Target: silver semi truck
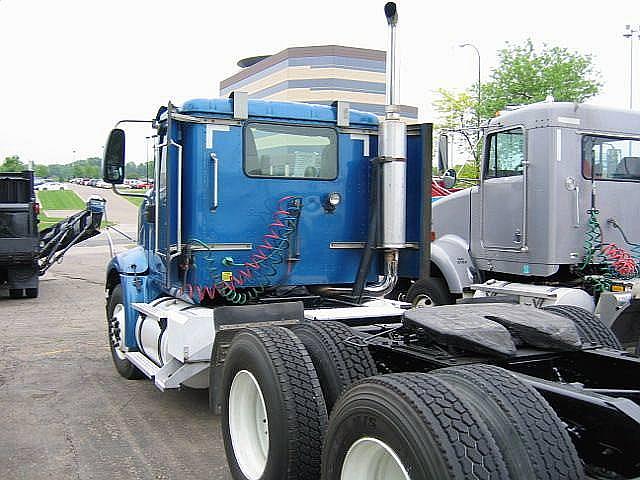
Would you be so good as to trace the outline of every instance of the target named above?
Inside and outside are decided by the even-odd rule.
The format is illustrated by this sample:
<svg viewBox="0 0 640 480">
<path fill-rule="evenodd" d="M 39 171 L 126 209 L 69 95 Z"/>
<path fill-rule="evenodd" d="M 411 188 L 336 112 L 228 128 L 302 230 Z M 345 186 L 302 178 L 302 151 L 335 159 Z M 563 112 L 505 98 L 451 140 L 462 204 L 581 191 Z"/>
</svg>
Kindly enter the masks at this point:
<svg viewBox="0 0 640 480">
<path fill-rule="evenodd" d="M 638 275 L 640 228 L 637 209 L 640 204 L 640 113 L 577 103 L 543 102 L 504 112 L 488 122 L 484 135 L 484 151 L 479 185 L 439 199 L 433 206 L 431 261 L 431 276 L 413 283 L 407 298 L 416 305 L 449 304 L 463 297 L 499 296 L 506 301 L 531 304 L 540 307 L 550 305 L 574 305 L 599 314 L 604 323 L 611 327 L 623 344 L 636 347 L 640 330 L 637 302 L 640 293 Z"/>
</svg>

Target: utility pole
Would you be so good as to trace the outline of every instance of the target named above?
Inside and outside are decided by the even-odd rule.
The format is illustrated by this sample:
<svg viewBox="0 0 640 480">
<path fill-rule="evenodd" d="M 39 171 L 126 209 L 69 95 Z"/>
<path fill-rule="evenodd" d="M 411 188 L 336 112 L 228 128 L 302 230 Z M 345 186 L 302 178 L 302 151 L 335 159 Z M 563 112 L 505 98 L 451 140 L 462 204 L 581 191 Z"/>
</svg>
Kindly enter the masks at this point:
<svg viewBox="0 0 640 480">
<path fill-rule="evenodd" d="M 473 48 L 477 56 L 477 107 L 476 111 L 477 123 L 476 146 L 476 150 L 475 155 L 479 155 L 477 150 L 480 144 L 481 135 L 480 122 L 480 116 L 479 111 L 481 103 L 481 58 L 479 50 L 476 46 L 470 43 L 466 43 L 459 45 L 460 48 L 469 47 Z M 479 166 L 479 158 L 476 158 L 476 162 Z"/>
<path fill-rule="evenodd" d="M 633 58 L 633 53 L 634 35 L 638 33 L 638 37 L 640 40 L 640 28 L 634 27 L 630 25 L 626 25 L 625 31 L 622 36 L 630 40 L 630 77 L 629 100 L 629 109 L 633 109 Z"/>
</svg>

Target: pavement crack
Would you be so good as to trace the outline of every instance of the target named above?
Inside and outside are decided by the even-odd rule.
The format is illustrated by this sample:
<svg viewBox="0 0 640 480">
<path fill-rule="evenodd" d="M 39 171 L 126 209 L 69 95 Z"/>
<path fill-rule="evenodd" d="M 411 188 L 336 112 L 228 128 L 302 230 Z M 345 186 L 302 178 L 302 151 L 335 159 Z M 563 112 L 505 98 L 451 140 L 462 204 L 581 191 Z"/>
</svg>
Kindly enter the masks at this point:
<svg viewBox="0 0 640 480">
<path fill-rule="evenodd" d="M 79 280 L 92 284 L 99 285 L 103 285 L 103 283 L 87 279 L 87 278 L 75 276 L 67 274 L 61 273 L 56 272 L 55 275 L 61 277 L 74 280 Z"/>
</svg>

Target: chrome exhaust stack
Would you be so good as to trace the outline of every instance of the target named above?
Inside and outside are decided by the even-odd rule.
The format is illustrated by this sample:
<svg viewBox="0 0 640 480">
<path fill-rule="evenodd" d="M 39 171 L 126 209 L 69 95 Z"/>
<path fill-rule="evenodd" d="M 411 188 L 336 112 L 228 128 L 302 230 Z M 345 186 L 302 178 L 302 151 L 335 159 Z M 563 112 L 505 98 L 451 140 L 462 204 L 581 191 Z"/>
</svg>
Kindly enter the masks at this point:
<svg viewBox="0 0 640 480">
<path fill-rule="evenodd" d="M 396 29 L 398 18 L 397 8 L 395 2 L 389 2 L 383 7 L 389 28 L 389 41 L 386 59 L 386 95 L 385 118 L 379 122 L 378 145 L 378 158 L 380 173 L 379 217 L 378 230 L 378 249 L 385 249 L 385 270 L 383 279 L 379 283 L 365 287 L 364 292 L 370 295 L 383 296 L 391 292 L 397 283 L 398 250 L 405 247 L 406 243 L 406 124 L 400 118 L 398 87 L 398 71 L 396 59 Z"/>
<path fill-rule="evenodd" d="M 389 28 L 389 43 L 386 66 L 387 74 L 385 117 L 379 124 L 379 134 L 378 155 L 381 171 L 381 183 L 380 214 L 379 248 L 392 249 L 404 248 L 406 243 L 406 125 L 400 118 L 400 112 L 398 104 L 398 79 L 396 56 L 396 28 L 398 17 L 395 3 L 389 1 L 384 8 Z"/>
</svg>

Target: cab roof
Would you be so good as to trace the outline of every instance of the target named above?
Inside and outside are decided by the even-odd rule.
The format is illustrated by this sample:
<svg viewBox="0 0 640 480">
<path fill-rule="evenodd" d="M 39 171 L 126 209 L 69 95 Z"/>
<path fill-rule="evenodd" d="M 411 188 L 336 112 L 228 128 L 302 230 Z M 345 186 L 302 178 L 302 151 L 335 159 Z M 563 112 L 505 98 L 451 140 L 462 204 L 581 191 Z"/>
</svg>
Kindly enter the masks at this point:
<svg viewBox="0 0 640 480">
<path fill-rule="evenodd" d="M 528 129 L 544 127 L 554 127 L 571 128 L 586 131 L 618 133 L 627 134 L 636 136 L 640 135 L 640 112 L 581 103 L 561 102 L 543 102 L 524 106 L 514 110 L 506 111 L 489 121 L 488 126 L 489 131 L 498 128 L 521 125 Z"/>
<path fill-rule="evenodd" d="M 336 124 L 336 107 L 292 102 L 283 102 L 249 99 L 248 104 L 249 117 L 258 117 L 274 119 L 320 122 Z M 195 99 L 186 101 L 180 109 L 180 113 L 193 114 L 232 116 L 233 112 L 233 104 L 231 99 Z M 350 109 L 350 125 L 367 126 L 378 126 L 378 118 L 373 114 Z"/>
</svg>

